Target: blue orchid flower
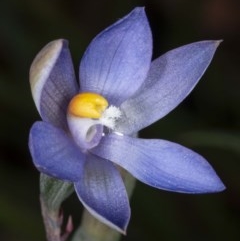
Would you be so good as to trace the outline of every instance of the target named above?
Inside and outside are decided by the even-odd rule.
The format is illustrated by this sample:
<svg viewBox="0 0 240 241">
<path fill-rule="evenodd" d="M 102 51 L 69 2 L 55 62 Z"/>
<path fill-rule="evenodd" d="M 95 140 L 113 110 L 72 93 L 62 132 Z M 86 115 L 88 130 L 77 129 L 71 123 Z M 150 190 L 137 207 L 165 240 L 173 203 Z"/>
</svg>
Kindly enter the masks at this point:
<svg viewBox="0 0 240 241">
<path fill-rule="evenodd" d="M 143 8 L 138 7 L 126 16 L 115 23 L 96 36 L 87 49 L 81 61 L 80 68 L 79 86 L 76 80 L 67 41 L 61 39 L 52 42 L 42 49 L 33 62 L 30 72 L 30 81 L 33 97 L 38 111 L 43 121 L 35 122 L 30 131 L 29 145 L 34 164 L 39 171 L 53 177 L 73 183 L 79 199 L 88 211 L 102 222 L 119 231 L 125 233 L 130 217 L 130 207 L 124 184 L 119 171 L 119 167 L 123 168 L 140 181 L 153 187 L 170 191 L 188 193 L 205 193 L 222 191 L 225 187 L 213 169 L 203 157 L 181 145 L 164 140 L 148 140 L 136 138 L 136 133 L 166 115 L 178 105 L 191 91 L 197 83 L 210 63 L 220 41 L 202 41 L 183 46 L 168 52 L 151 63 L 152 53 L 152 37 L 148 21 Z"/>
</svg>

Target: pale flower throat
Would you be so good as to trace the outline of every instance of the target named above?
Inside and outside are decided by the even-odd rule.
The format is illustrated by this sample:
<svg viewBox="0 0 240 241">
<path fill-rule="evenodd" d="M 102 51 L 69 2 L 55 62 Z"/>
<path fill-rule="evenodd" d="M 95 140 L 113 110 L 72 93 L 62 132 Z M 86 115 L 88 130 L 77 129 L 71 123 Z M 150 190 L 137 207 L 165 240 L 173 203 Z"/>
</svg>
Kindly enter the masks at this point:
<svg viewBox="0 0 240 241">
<path fill-rule="evenodd" d="M 111 105 L 109 107 L 108 101 L 102 96 L 98 94 L 89 92 L 86 92 L 75 95 L 72 99 L 69 104 L 67 117 L 69 128 L 73 137 L 76 142 L 80 147 L 89 149 L 97 145 L 104 134 L 103 131 L 103 126 L 104 126 L 112 130 L 114 130 L 117 121 L 121 116 L 121 112 L 119 108 Z"/>
</svg>

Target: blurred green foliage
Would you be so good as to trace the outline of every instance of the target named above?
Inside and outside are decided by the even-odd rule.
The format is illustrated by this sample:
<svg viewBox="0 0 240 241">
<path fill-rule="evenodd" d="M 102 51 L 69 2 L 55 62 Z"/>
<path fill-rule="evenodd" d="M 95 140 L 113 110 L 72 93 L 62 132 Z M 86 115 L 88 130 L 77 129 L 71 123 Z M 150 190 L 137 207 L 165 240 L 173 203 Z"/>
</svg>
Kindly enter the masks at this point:
<svg viewBox="0 0 240 241">
<path fill-rule="evenodd" d="M 204 240 L 219 240 L 238 241 L 240 237 L 240 128 L 240 20 L 240 2 L 236 0 L 150 0 L 146 1 L 102 0 L 91 1 L 69 0 L 43 0 L 39 1 L 27 0 L 1 0 L 0 5 L 0 108 L 1 112 L 0 139 L 0 241 L 37 241 L 46 240 L 40 213 L 39 196 L 39 174 L 33 166 L 28 150 L 28 132 L 33 122 L 39 118 L 31 97 L 28 76 L 29 67 L 35 55 L 49 41 L 59 38 L 68 38 L 76 70 L 84 50 L 93 37 L 106 27 L 129 12 L 133 7 L 145 5 L 154 36 L 154 58 L 168 50 L 191 42 L 206 39 L 224 39 L 209 69 L 191 95 L 174 111 L 157 123 L 142 131 L 141 136 L 147 138 L 160 138 L 178 142 L 199 152 L 209 160 L 227 187 L 226 191 L 220 194 L 200 195 L 193 196 L 156 190 L 139 183 L 132 200 L 132 216 L 127 236 L 122 240 L 160 240 L 165 241 L 180 240 L 193 241 Z M 81 205 L 74 195 L 63 204 L 67 214 L 72 212 L 75 224 L 80 221 Z"/>
</svg>

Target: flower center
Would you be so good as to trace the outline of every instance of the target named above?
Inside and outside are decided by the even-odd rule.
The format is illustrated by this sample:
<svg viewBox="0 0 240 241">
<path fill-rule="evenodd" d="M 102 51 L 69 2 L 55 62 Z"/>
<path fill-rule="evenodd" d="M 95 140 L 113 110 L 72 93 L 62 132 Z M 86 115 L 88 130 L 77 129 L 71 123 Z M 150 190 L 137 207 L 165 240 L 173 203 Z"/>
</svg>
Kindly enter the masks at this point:
<svg viewBox="0 0 240 241">
<path fill-rule="evenodd" d="M 103 111 L 107 108 L 108 104 L 107 100 L 102 96 L 98 94 L 94 93 L 86 92 L 85 93 L 81 93 L 75 96 L 74 96 L 69 105 L 68 110 L 71 114 L 78 117 L 89 118 L 93 118 L 97 119 L 101 117 Z"/>
<path fill-rule="evenodd" d="M 84 149 L 89 149 L 97 145 L 104 134 L 104 130 L 103 126 L 107 127 L 114 130 L 117 120 L 121 117 L 121 113 L 120 109 L 114 106 L 109 106 L 108 102 L 104 97 L 100 95 L 95 93 L 86 92 L 84 93 L 80 93 L 73 97 L 69 104 L 67 116 L 68 124 L 72 136 L 77 144 Z"/>
</svg>

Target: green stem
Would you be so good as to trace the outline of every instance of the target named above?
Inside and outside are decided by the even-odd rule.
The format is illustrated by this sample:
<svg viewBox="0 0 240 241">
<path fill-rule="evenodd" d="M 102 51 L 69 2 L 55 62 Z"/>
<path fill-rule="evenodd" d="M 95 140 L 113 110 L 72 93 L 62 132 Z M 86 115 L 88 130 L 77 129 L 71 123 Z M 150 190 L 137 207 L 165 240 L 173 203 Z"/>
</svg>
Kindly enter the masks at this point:
<svg viewBox="0 0 240 241">
<path fill-rule="evenodd" d="M 79 228 L 76 231 L 71 241 L 117 241 L 120 239 L 121 235 L 120 233 L 110 228 L 93 217 L 88 211 L 84 210 L 81 224 Z M 121 174 L 130 200 L 136 181 L 131 175 L 124 170 L 120 169 Z"/>
<path fill-rule="evenodd" d="M 64 228 L 62 227 L 63 215 L 60 210 L 61 203 L 74 191 L 73 186 L 71 183 L 60 181 L 43 174 L 41 174 L 40 179 L 40 196 L 41 210 L 47 238 L 48 241 L 65 241 L 68 237 L 72 230 L 72 226 L 71 217 L 69 217 L 67 224 Z"/>
<path fill-rule="evenodd" d="M 58 210 L 49 210 L 42 196 L 40 196 L 41 209 L 42 213 L 43 220 L 45 228 L 46 236 L 48 241 L 61 241 L 61 225 L 62 223 L 59 214 Z"/>
</svg>

